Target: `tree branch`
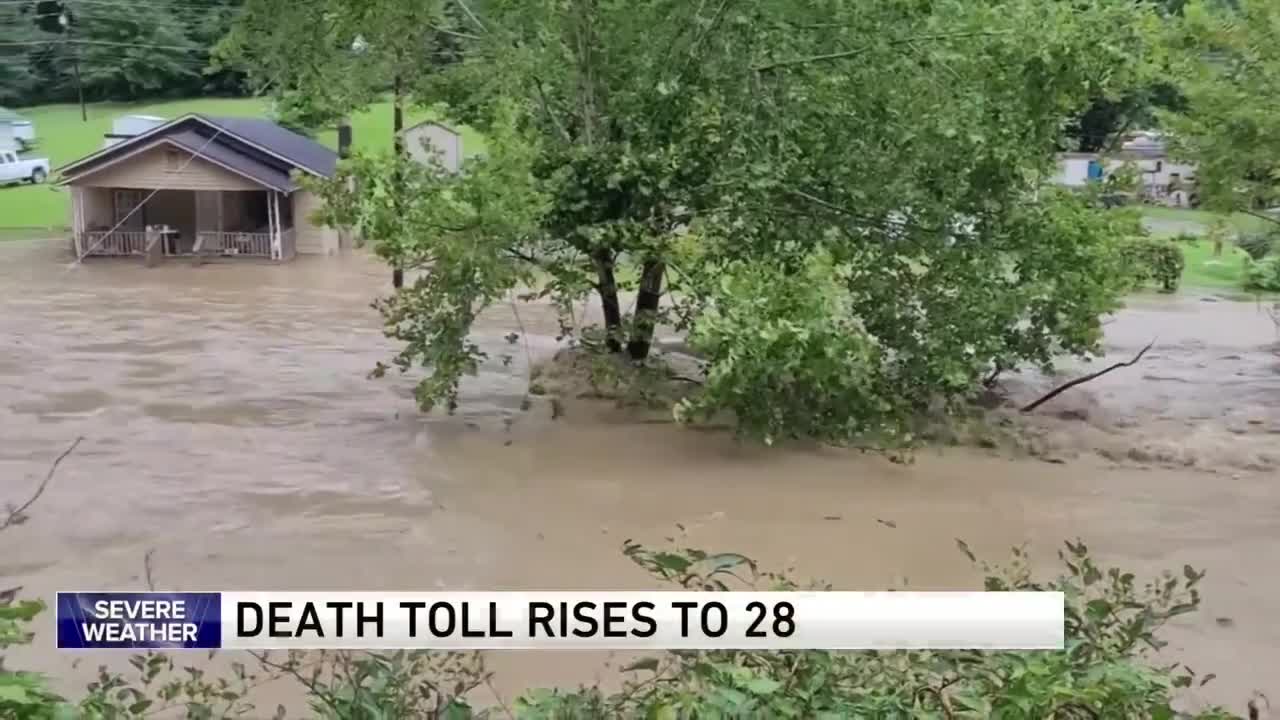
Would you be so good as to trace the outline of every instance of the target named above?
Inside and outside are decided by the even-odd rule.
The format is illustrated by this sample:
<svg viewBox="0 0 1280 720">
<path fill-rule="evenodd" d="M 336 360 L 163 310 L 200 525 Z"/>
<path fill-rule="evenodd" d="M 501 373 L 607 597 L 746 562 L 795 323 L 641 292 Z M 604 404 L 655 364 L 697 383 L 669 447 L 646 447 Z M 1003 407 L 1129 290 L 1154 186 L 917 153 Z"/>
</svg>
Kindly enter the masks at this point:
<svg viewBox="0 0 1280 720">
<path fill-rule="evenodd" d="M 564 140 L 568 144 L 572 144 L 573 140 L 568 130 L 559 117 L 553 112 L 544 90 L 543 84 L 540 78 L 534 76 L 533 79 L 535 88 L 537 92 L 540 106 L 542 107 L 544 113 L 556 128 Z"/>
<path fill-rule="evenodd" d="M 55 460 L 35 492 L 28 500 L 19 507 L 10 509 L 8 515 L 0 524 L 0 531 L 14 525 L 20 524 L 26 520 L 25 511 L 32 506 L 43 493 L 52 479 L 60 463 L 73 452 L 85 437 L 79 436 Z"/>
<path fill-rule="evenodd" d="M 1033 411 L 1040 406 L 1067 390 L 1077 386 L 1091 381 L 1120 368 L 1130 367 L 1136 364 L 1154 345 L 1157 340 L 1153 339 L 1136 355 L 1128 361 L 1116 363 L 1102 370 L 1077 378 L 1054 389 L 1040 398 L 1022 408 L 1021 412 L 1028 413 Z"/>
<path fill-rule="evenodd" d="M 878 45 L 868 45 L 856 49 L 826 54 L 783 60 L 756 66 L 752 69 L 760 73 L 780 68 L 855 57 L 878 47 Z M 1008 34 L 1004 31 L 972 31 L 968 32 L 944 33 L 915 36 L 891 41 L 886 44 L 891 46 L 929 40 L 995 36 Z"/>
<path fill-rule="evenodd" d="M 1249 216 L 1269 221 L 1276 224 L 1280 224 L 1280 218 L 1266 213 L 1261 213 L 1251 210 L 1242 210 L 1243 213 Z"/>
<path fill-rule="evenodd" d="M 476 26 L 481 30 L 487 33 L 488 29 L 471 9 L 465 0 L 455 0 L 456 3 Z"/>
<path fill-rule="evenodd" d="M 481 37 L 476 35 L 447 29 L 439 26 L 429 24 L 428 27 L 434 31 L 450 36 L 464 39 L 475 40 L 483 39 Z"/>
</svg>

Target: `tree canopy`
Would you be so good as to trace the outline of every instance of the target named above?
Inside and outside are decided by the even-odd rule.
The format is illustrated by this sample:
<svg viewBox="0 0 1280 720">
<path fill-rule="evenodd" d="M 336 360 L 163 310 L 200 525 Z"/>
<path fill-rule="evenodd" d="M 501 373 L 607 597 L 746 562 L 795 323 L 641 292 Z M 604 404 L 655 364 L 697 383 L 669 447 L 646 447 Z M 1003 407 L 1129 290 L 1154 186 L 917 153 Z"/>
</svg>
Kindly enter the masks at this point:
<svg viewBox="0 0 1280 720">
<path fill-rule="evenodd" d="M 768 440 L 793 434 L 839 439 L 874 430 L 905 438 L 910 416 L 934 402 L 967 396 L 986 372 L 1097 349 L 1100 315 L 1114 307 L 1120 288 L 1111 240 L 1133 228 L 1075 198 L 1041 188 L 1069 120 L 1097 97 L 1117 97 L 1147 85 L 1160 62 L 1154 9 L 1117 0 L 1049 4 L 1020 0 L 873 3 L 744 0 L 704 3 L 577 0 L 458 2 L 445 31 L 458 42 L 459 61 L 414 83 L 424 103 L 444 102 L 454 116 L 497 138 L 488 155 L 455 178 L 415 167 L 400 157 L 362 158 L 326 187 L 334 222 L 357 227 L 393 265 L 432 270 L 382 304 L 390 334 L 406 342 L 397 364 L 429 368 L 418 395 L 423 407 L 455 402 L 459 379 L 484 359 L 467 334 L 478 310 L 525 284 L 566 308 L 594 293 L 603 308 L 603 332 L 580 334 L 582 344 L 644 362 L 659 323 L 686 333 L 706 364 L 706 383 L 676 411 L 689 420 L 729 410 L 744 431 Z M 633 311 L 623 311 L 627 291 L 634 291 Z M 411 177 L 404 190 L 384 179 Z"/>
<path fill-rule="evenodd" d="M 109 0 L 12 0 L 0 4 L 0 26 L 6 28 L 4 42 L 0 44 L 0 103 L 23 106 L 49 102 L 76 101 L 81 85 L 87 100 L 126 101 L 160 97 L 182 97 L 210 93 L 241 93 L 241 73 L 210 67 L 210 51 L 213 43 L 227 33 L 241 0 L 202 0 L 198 4 L 169 0 L 149 0 L 137 3 Z M 78 63 L 81 78 L 75 77 Z"/>
<path fill-rule="evenodd" d="M 1280 204 L 1280 119 L 1275 110 L 1280 100 L 1280 4 L 1258 0 L 1242 0 L 1234 10 L 1215 2 L 1193 2 L 1185 9 L 1186 21 L 1174 41 L 1184 51 L 1183 84 L 1189 105 L 1184 113 L 1167 113 L 1163 119 L 1173 133 L 1179 153 L 1196 164 L 1201 198 L 1212 209 L 1252 211 Z"/>
</svg>

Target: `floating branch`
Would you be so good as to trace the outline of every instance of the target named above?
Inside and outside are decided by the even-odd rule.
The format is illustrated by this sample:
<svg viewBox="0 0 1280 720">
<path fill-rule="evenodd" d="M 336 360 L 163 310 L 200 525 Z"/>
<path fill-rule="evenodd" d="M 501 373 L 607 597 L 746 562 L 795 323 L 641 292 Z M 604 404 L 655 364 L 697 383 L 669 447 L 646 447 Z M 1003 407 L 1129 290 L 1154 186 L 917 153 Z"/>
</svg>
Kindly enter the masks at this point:
<svg viewBox="0 0 1280 720">
<path fill-rule="evenodd" d="M 1054 389 L 1021 409 L 1022 413 L 1028 413 L 1033 411 L 1043 404 L 1069 389 L 1096 379 L 1113 371 L 1121 368 L 1130 367 L 1138 363 L 1141 359 L 1155 344 L 1156 340 L 1154 339 L 1149 343 L 1129 361 L 1116 363 L 1106 368 L 1070 381 Z"/>
</svg>

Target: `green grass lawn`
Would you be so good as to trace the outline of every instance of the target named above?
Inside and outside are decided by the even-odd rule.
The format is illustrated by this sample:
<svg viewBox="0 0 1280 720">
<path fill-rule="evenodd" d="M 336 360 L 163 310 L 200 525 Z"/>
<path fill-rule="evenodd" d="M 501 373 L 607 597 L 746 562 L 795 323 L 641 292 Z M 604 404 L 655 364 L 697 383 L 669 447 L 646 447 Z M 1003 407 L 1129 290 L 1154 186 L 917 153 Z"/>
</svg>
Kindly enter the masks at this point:
<svg viewBox="0 0 1280 720">
<path fill-rule="evenodd" d="M 192 112 L 214 115 L 264 117 L 267 105 L 262 98 L 207 98 L 139 104 L 100 103 L 88 105 L 88 122 L 81 121 L 79 105 L 50 105 L 19 109 L 19 113 L 33 122 L 39 145 L 29 156 L 48 158 L 53 169 L 82 157 L 100 148 L 115 118 L 131 114 L 153 115 L 169 119 Z M 48 183 L 39 186 L 21 185 L 0 188 L 0 228 L 12 230 L 0 234 L 0 239 L 18 235 L 12 229 L 45 229 L 66 227 L 69 223 L 69 197 L 66 191 Z M 352 117 L 353 143 L 357 150 L 380 152 L 392 148 L 392 105 L 386 101 Z M 483 139 L 468 128 L 461 128 L 465 152 L 470 155 L 483 151 Z M 429 112 L 413 108 L 406 113 L 405 124 L 410 125 L 432 117 Z M 317 140 L 331 147 L 336 147 L 336 130 L 318 134 Z"/>
<path fill-rule="evenodd" d="M 1204 239 L 1182 243 L 1186 264 L 1183 276 L 1183 286 L 1190 288 L 1205 288 L 1242 290 L 1244 271 L 1248 256 L 1243 250 L 1230 244 L 1226 244 L 1220 257 L 1213 257 L 1213 243 Z"/>
<path fill-rule="evenodd" d="M 1207 231 L 1214 221 L 1225 217 L 1221 214 L 1200 210 L 1181 208 L 1172 208 L 1152 206 L 1145 206 L 1141 209 L 1143 215 L 1154 220 L 1160 221 L 1184 223 L 1195 223 L 1203 226 L 1203 231 Z M 1238 233 L 1251 233 L 1264 231 L 1275 224 L 1261 218 L 1237 212 L 1230 215 L 1227 219 L 1232 229 Z"/>
<path fill-rule="evenodd" d="M 1234 290 L 1242 293 L 1245 269 L 1248 257 L 1244 251 L 1229 242 L 1225 246 L 1220 257 L 1213 257 L 1213 243 L 1205 239 L 1182 244 L 1186 263 L 1181 286 L 1188 289 Z M 1152 233 L 1158 236 L 1174 236 L 1184 232 L 1196 235 L 1205 235 L 1215 220 L 1224 216 L 1200 210 L 1156 207 L 1142 207 L 1142 214 L 1156 223 Z M 1236 234 L 1265 232 L 1275 224 L 1263 219 L 1236 212 L 1227 219 L 1231 228 Z"/>
</svg>

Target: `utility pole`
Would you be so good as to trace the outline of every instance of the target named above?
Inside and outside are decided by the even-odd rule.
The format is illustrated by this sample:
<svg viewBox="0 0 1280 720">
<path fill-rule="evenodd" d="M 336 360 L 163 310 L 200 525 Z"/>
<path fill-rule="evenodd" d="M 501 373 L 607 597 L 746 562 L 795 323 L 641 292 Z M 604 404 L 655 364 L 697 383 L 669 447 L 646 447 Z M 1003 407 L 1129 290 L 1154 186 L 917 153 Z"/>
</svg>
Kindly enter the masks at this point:
<svg viewBox="0 0 1280 720">
<path fill-rule="evenodd" d="M 79 53 L 78 46 L 75 47 L 74 54 L 73 65 L 78 94 L 78 98 L 82 117 L 82 122 L 87 122 L 87 112 L 80 70 Z"/>
<path fill-rule="evenodd" d="M 82 118 L 82 122 L 87 122 L 87 111 L 84 97 L 83 86 L 80 69 L 80 55 L 78 45 L 73 45 L 73 68 L 77 89 Z M 63 29 L 64 36 L 70 37 L 72 30 L 72 25 L 66 12 L 65 3 L 63 9 L 59 16 L 58 20 L 59 24 Z"/>
</svg>

